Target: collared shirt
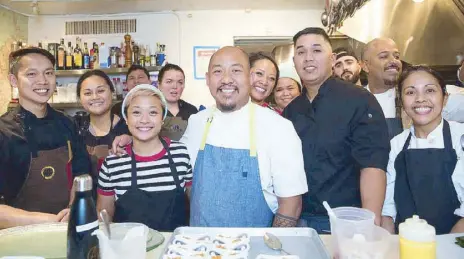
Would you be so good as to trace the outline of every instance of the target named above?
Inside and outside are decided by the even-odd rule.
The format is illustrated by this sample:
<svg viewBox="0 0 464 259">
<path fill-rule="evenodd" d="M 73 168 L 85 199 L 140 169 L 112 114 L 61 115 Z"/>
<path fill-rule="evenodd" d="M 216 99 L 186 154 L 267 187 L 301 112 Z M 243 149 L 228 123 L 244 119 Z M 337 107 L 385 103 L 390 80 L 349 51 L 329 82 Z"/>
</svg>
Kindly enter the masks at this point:
<svg viewBox="0 0 464 259">
<path fill-rule="evenodd" d="M 456 121 L 464 124 L 464 89 L 453 85 L 447 85 L 446 87 L 449 94 L 448 100 L 442 112 L 443 118 L 449 121 Z M 383 93 L 377 94 L 373 94 L 381 106 L 386 118 L 395 118 L 396 116 L 395 104 L 396 88 L 392 88 Z M 365 86 L 367 90 L 370 91 L 369 86 Z"/>
<path fill-rule="evenodd" d="M 192 115 L 197 113 L 198 111 L 198 109 L 196 107 L 189 103 L 185 101 L 180 99 L 178 102 L 179 110 L 178 114 L 175 116 L 168 110 L 167 115 L 168 116 L 173 117 L 181 117 L 183 121 L 184 120 L 187 121 L 190 117 Z"/>
<path fill-rule="evenodd" d="M 7 204 L 14 199 L 23 185 L 27 175 L 32 158 L 37 156 L 38 151 L 43 150 L 52 150 L 60 147 L 67 146 L 67 140 L 71 141 L 72 155 L 72 172 L 74 176 L 90 172 L 90 162 L 88 154 L 83 143 L 78 135 L 75 125 L 71 119 L 62 113 L 55 110 L 47 104 L 47 115 L 43 118 L 38 118 L 30 112 L 20 107 L 3 115 L 0 119 L 3 123 L 14 127 L 14 133 L 23 137 L 13 136 L 0 136 L 0 196 L 4 196 Z"/>
<path fill-rule="evenodd" d="M 387 187 L 385 200 L 382 212 L 382 215 L 391 217 L 395 220 L 397 213 L 394 198 L 395 182 L 396 178 L 395 161 L 398 155 L 402 150 L 410 132 L 412 135 L 408 149 L 428 149 L 433 148 L 444 149 L 443 129 L 443 119 L 438 127 L 429 134 L 426 139 L 417 138 L 415 135 L 414 126 L 404 131 L 391 140 L 391 148 L 389 161 L 387 171 Z M 464 217 L 464 152 L 461 146 L 460 139 L 464 134 L 464 125 L 456 122 L 449 122 L 453 147 L 456 151 L 458 160 L 452 176 L 452 181 L 456 191 L 461 206 L 455 210 L 455 214 L 461 217 Z"/>
<path fill-rule="evenodd" d="M 278 206 L 277 197 L 290 197 L 305 194 L 308 190 L 304 169 L 301 142 L 291 123 L 273 111 L 255 104 L 249 101 L 247 105 L 236 111 L 226 113 L 216 110 L 207 138 L 206 143 L 218 147 L 237 149 L 250 149 L 249 114 L 249 105 L 255 105 L 255 134 L 259 172 L 264 196 L 271 210 L 276 213 Z M 214 107 L 202 111 L 190 117 L 187 129 L 181 141 L 186 144 L 191 160 L 193 169 L 199 151 L 206 123 Z"/>
<path fill-rule="evenodd" d="M 325 215 L 326 213 L 321 203 L 325 200 L 334 207 L 345 206 L 361 206 L 360 189 L 360 170 L 366 168 L 375 168 L 386 170 L 389 150 L 389 140 L 386 122 L 381 107 L 374 97 L 367 90 L 359 88 L 348 82 L 333 78 L 329 78 L 321 86 L 317 95 L 311 103 L 306 95 L 307 89 L 303 90 L 302 94 L 291 102 L 283 112 L 284 116 L 293 122 L 296 130 L 302 141 L 305 166 L 308 182 L 309 191 L 303 205 L 303 211 L 307 213 Z"/>
</svg>

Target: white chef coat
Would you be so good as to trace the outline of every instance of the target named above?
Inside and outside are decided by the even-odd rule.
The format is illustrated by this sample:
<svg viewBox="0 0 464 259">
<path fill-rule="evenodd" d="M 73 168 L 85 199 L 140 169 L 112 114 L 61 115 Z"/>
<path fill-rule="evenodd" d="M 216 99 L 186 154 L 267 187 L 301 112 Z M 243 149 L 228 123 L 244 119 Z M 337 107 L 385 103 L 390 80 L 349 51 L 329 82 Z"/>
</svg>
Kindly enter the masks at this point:
<svg viewBox="0 0 464 259">
<path fill-rule="evenodd" d="M 389 162 L 387 168 L 387 184 L 386 195 L 382 213 L 383 216 L 389 216 L 395 219 L 397 212 L 394 200 L 394 191 L 395 187 L 396 171 L 394 166 L 396 158 L 402 150 L 410 131 L 412 134 L 408 149 L 444 148 L 443 131 L 443 120 L 438 126 L 438 127 L 430 133 L 426 139 L 416 138 L 414 132 L 414 126 L 405 130 L 391 140 L 391 149 L 389 157 Z M 464 133 L 464 124 L 453 122 L 449 122 L 453 147 L 456 151 L 458 160 L 454 171 L 452 175 L 452 181 L 458 197 L 457 197 L 461 204 L 461 206 L 455 210 L 455 214 L 461 217 L 464 217 L 464 151 L 463 151 L 459 140 Z"/>
<path fill-rule="evenodd" d="M 464 124 L 464 89 L 453 85 L 447 85 L 446 87 L 449 94 L 448 101 L 442 112 L 443 118 L 449 121 L 456 121 Z M 396 116 L 395 100 L 396 92 L 396 88 L 392 88 L 383 93 L 377 94 L 373 94 L 376 98 L 383 110 L 385 118 L 395 118 Z M 369 86 L 366 86 L 366 89 L 370 92 Z"/>
<path fill-rule="evenodd" d="M 192 167 L 194 168 L 207 120 L 212 110 L 216 109 L 210 128 L 206 143 L 218 147 L 237 149 L 250 149 L 249 124 L 249 105 L 255 105 L 255 136 L 260 177 L 265 199 L 274 214 L 278 208 L 277 197 L 290 197 L 304 194 L 308 191 L 301 142 L 291 122 L 269 109 L 250 102 L 235 112 L 223 113 L 214 107 L 209 108 L 191 116 L 185 133 L 180 141 L 186 144 L 191 160 Z M 195 168 L 192 175 L 195 182 Z"/>
</svg>

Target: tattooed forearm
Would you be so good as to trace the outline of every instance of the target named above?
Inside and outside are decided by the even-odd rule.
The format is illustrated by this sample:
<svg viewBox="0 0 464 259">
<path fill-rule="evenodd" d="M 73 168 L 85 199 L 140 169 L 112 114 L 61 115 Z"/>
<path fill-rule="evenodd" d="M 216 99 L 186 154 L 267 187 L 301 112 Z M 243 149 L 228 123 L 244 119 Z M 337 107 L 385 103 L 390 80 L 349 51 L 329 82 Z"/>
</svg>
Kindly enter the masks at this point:
<svg viewBox="0 0 464 259">
<path fill-rule="evenodd" d="M 281 213 L 276 213 L 273 224 L 273 227 L 295 227 L 297 223 L 298 219 L 280 214 Z"/>
</svg>

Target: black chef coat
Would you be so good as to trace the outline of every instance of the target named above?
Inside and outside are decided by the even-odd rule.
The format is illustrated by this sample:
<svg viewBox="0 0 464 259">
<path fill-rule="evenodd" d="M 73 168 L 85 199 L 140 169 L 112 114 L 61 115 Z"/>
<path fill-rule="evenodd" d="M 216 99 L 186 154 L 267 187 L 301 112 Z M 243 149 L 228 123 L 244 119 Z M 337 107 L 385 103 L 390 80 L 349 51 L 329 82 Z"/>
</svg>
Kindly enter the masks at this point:
<svg viewBox="0 0 464 259">
<path fill-rule="evenodd" d="M 360 170 L 366 168 L 377 168 L 385 171 L 388 163 L 390 146 L 386 122 L 381 108 L 375 97 L 366 90 L 358 87 L 348 82 L 333 78 L 329 78 L 321 86 L 317 95 L 311 103 L 307 97 L 307 89 L 303 90 L 302 94 L 290 103 L 283 112 L 283 116 L 292 121 L 296 130 L 302 141 L 305 169 L 307 177 L 309 192 L 304 195 L 303 212 L 313 215 L 327 215 L 321 203 L 326 200 L 332 207 L 349 206 L 361 207 L 360 190 Z"/>
<path fill-rule="evenodd" d="M 67 140 L 71 142 L 72 153 L 73 157 L 71 162 L 73 177 L 82 174 L 90 173 L 90 160 L 84 144 L 78 134 L 74 123 L 69 117 L 47 105 L 47 115 L 43 118 L 38 118 L 32 113 L 24 109 L 20 106 L 13 110 L 2 115 L 0 119 L 3 126 L 8 125 L 13 128 L 15 133 L 23 138 L 16 136 L 0 136 L 0 202 L 10 203 L 18 194 L 25 181 L 29 168 L 31 158 L 37 157 L 38 151 L 43 150 L 52 150 L 60 147 L 67 146 Z"/>
</svg>

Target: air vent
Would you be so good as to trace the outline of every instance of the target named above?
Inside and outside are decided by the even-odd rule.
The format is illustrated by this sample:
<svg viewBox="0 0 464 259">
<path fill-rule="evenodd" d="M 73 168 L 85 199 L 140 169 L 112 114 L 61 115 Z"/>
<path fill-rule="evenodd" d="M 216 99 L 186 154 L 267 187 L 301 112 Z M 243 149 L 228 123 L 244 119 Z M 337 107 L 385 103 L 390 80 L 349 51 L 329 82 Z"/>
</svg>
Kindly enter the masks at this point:
<svg viewBox="0 0 464 259">
<path fill-rule="evenodd" d="M 66 22 L 65 35 L 78 35 L 101 34 L 109 34 L 132 33 L 136 33 L 136 19 L 126 19 L 124 20 L 102 20 L 80 21 L 76 21 Z"/>
</svg>

